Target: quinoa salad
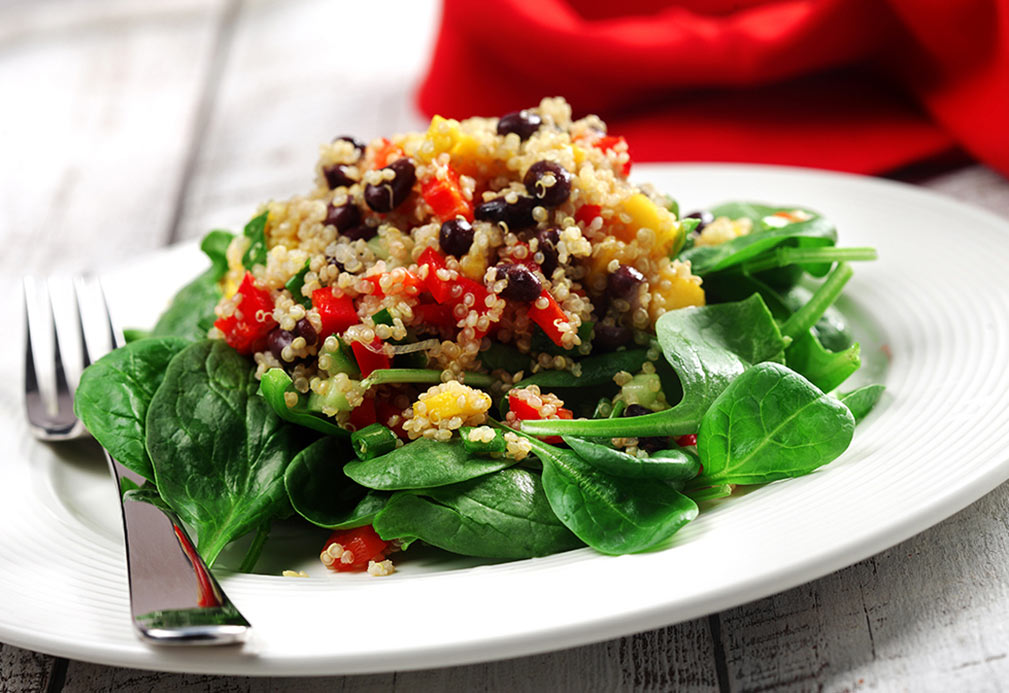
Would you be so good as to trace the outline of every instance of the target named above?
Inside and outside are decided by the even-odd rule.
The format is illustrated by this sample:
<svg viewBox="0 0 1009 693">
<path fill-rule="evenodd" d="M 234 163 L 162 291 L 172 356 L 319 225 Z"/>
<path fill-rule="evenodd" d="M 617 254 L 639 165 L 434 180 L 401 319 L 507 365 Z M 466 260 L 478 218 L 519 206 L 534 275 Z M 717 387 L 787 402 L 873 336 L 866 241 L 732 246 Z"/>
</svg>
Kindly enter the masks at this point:
<svg viewBox="0 0 1009 693">
<path fill-rule="evenodd" d="M 662 547 L 705 506 L 745 486 L 805 475 L 840 456 L 883 391 L 879 384 L 845 390 L 842 385 L 860 367 L 859 347 L 834 303 L 852 274 L 850 262 L 875 259 L 873 248 L 838 248 L 834 225 L 814 210 L 735 201 L 683 215 L 671 193 L 633 179 L 630 147 L 595 115 L 576 119 L 562 98 L 546 98 L 538 106 L 496 117 L 433 118 L 427 130 L 365 142 L 343 135 L 322 146 L 308 193 L 263 204 L 240 234 L 212 230 L 201 244 L 212 266 L 181 289 L 151 331 L 130 331 L 127 344 L 86 369 L 74 400 L 77 414 L 112 455 L 148 481 L 128 492 L 170 507 L 197 533 L 199 550 L 210 566 L 236 538 L 254 535 L 239 569 L 252 571 L 275 522 L 294 519 L 331 532 L 320 544 L 318 560 L 331 571 L 390 575 L 415 541 L 462 555 L 504 560 L 541 556 L 586 546 L 611 556 Z"/>
</svg>

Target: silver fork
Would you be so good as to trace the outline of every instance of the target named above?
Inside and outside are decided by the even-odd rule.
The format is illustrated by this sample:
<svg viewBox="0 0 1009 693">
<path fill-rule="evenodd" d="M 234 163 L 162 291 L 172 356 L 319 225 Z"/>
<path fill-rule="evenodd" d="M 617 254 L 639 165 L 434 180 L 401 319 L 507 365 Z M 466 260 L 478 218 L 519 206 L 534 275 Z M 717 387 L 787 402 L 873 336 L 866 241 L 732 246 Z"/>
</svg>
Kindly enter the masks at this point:
<svg viewBox="0 0 1009 693">
<path fill-rule="evenodd" d="M 144 641 L 155 644 L 212 645 L 237 643 L 245 640 L 250 625 L 227 597 L 196 551 L 182 524 L 170 510 L 144 501 L 143 494 L 130 494 L 119 490 L 141 485 L 145 480 L 116 461 L 103 449 L 114 479 L 123 517 L 132 618 L 135 629 Z M 44 441 L 59 441 L 80 437 L 88 433 L 73 412 L 73 392 L 61 352 L 51 297 L 46 283 L 26 278 L 24 284 L 26 339 L 25 368 L 25 406 L 30 427 L 35 437 Z M 89 348 L 81 296 L 90 293 L 102 307 L 104 330 L 113 349 L 125 343 L 113 323 L 100 283 L 77 278 L 74 282 L 72 302 L 76 313 L 76 325 L 80 338 L 82 367 L 90 365 L 93 353 Z M 36 366 L 36 355 L 40 340 L 33 347 L 32 326 L 47 324 L 51 327 L 53 374 L 51 393 L 41 387 Z"/>
</svg>

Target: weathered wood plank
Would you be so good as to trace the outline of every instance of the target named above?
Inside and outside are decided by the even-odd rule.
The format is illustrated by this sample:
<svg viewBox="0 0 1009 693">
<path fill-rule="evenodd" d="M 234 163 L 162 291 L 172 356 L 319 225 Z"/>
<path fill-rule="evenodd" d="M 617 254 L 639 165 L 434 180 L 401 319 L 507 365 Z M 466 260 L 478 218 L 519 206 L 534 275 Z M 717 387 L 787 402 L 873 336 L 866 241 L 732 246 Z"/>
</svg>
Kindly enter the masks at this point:
<svg viewBox="0 0 1009 693">
<path fill-rule="evenodd" d="M 41 690 L 46 688 L 54 672 L 54 664 L 56 659 L 42 654 L 0 643 L 0 693 L 18 693 L 25 691 Z"/>
</svg>

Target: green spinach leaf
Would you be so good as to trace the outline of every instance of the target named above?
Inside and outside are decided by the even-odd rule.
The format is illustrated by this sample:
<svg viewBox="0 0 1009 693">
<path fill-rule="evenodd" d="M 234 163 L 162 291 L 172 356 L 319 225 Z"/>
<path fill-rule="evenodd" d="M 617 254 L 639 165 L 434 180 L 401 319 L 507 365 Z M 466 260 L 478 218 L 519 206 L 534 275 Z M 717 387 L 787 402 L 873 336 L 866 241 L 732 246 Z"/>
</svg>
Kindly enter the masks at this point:
<svg viewBox="0 0 1009 693">
<path fill-rule="evenodd" d="M 300 395 L 298 404 L 294 407 L 288 407 L 285 398 L 285 392 L 297 392 L 294 388 L 290 376 L 280 368 L 271 368 L 263 376 L 260 382 L 260 392 L 278 416 L 292 423 L 309 428 L 323 434 L 342 437 L 349 439 L 350 433 L 326 418 L 306 409 L 305 404 Z"/>
<path fill-rule="evenodd" d="M 853 416 L 846 406 L 836 399 L 823 393 L 802 376 L 779 364 L 762 363 L 752 367 L 739 377 L 717 398 L 703 418 L 698 434 L 697 447 L 703 467 L 703 475 L 695 485 L 740 484 L 758 484 L 806 474 L 838 457 L 848 446 L 852 438 L 855 424 Z"/>
<path fill-rule="evenodd" d="M 534 452 L 543 464 L 543 486 L 552 509 L 559 519 L 577 536 L 588 545 L 602 553 L 616 555 L 647 550 L 666 540 L 697 516 L 698 508 L 692 500 L 669 486 L 651 480 L 616 477 L 597 470 L 571 451 L 560 449 L 530 438 Z"/>
<path fill-rule="evenodd" d="M 157 487 L 168 504 L 197 531 L 199 550 L 210 566 L 228 542 L 289 511 L 283 480 L 286 467 L 298 451 L 297 432 L 275 414 L 269 404 L 259 395 L 254 365 L 222 341 L 209 340 L 190 345 L 172 359 L 147 411 L 147 448 L 153 463 Z"/>
<path fill-rule="evenodd" d="M 793 241 L 800 242 L 805 247 L 814 247 L 835 244 L 837 237 L 836 230 L 833 225 L 817 213 L 807 210 L 813 217 L 806 221 L 793 223 L 777 228 L 765 226 L 762 219 L 782 211 L 791 211 L 796 208 L 779 208 L 744 202 L 731 202 L 715 207 L 711 211 L 716 217 L 725 216 L 734 219 L 746 217 L 753 221 L 753 232 L 716 246 L 696 246 L 680 254 L 680 260 L 690 260 L 693 274 L 702 276 L 736 266 L 753 259 L 783 243 Z M 810 267 L 819 275 L 824 268 Z"/>
<path fill-rule="evenodd" d="M 515 464 L 515 460 L 507 458 L 491 459 L 480 457 L 466 451 L 460 440 L 456 439 L 448 442 L 440 442 L 422 438 L 407 444 L 385 455 L 368 460 L 355 460 L 347 463 L 344 468 L 345 474 L 363 486 L 378 490 L 395 490 L 431 488 L 457 483 L 492 473 Z"/>
<path fill-rule="evenodd" d="M 74 412 L 95 438 L 113 457 L 130 470 L 153 482 L 154 474 L 146 447 L 146 415 L 155 392 L 161 383 L 168 365 L 172 358 L 188 344 L 185 339 L 173 337 L 143 339 L 110 352 L 83 371 L 74 399 Z"/>
<path fill-rule="evenodd" d="M 243 266 L 247 269 L 251 269 L 257 264 L 265 266 L 268 253 L 265 236 L 265 230 L 268 218 L 268 212 L 264 212 L 250 220 L 244 228 L 243 235 L 251 241 L 242 259 Z"/>
<path fill-rule="evenodd" d="M 565 436 L 563 439 L 579 457 L 600 471 L 616 476 L 629 478 L 662 480 L 672 482 L 686 482 L 697 476 L 700 470 L 700 464 L 696 455 L 684 449 L 675 449 L 659 451 L 643 459 L 609 447 L 571 436 Z"/>
<path fill-rule="evenodd" d="M 187 285 L 180 289 L 165 312 L 160 316 L 150 334 L 154 337 L 179 336 L 193 341 L 204 339 L 215 319 L 214 309 L 222 294 L 218 283 L 227 271 L 226 249 L 233 237 L 231 233 L 221 230 L 213 230 L 202 240 L 201 249 L 210 258 L 212 266 Z"/>
<path fill-rule="evenodd" d="M 652 414 L 620 419 L 585 420 L 543 420 L 522 422 L 522 430 L 533 435 L 570 435 L 590 437 L 682 435 L 695 432 L 705 411 L 730 382 L 754 363 L 770 360 L 783 361 L 785 344 L 773 317 L 758 293 L 743 301 L 693 308 L 684 308 L 666 313 L 656 323 L 657 336 L 666 359 L 676 372 L 683 389 L 683 399 L 672 408 Z"/>
<path fill-rule="evenodd" d="M 291 505 L 297 513 L 313 524 L 330 529 L 349 529 L 371 523 L 375 516 L 387 503 L 389 494 L 367 489 L 352 481 L 343 472 L 343 464 L 354 456 L 346 439 L 328 437 L 320 439 L 296 455 L 285 472 L 284 483 Z"/>
<path fill-rule="evenodd" d="M 878 384 L 870 384 L 840 396 L 840 401 L 848 407 L 857 423 L 861 422 L 872 410 L 875 407 L 885 390 L 885 386 Z"/>
<path fill-rule="evenodd" d="M 415 491 L 397 493 L 375 519 L 375 529 L 383 539 L 417 539 L 454 553 L 479 557 L 515 559 L 549 555 L 583 545 L 554 515 L 543 491 L 540 475 L 521 468 L 509 468 L 496 473 L 452 485 Z"/>
<path fill-rule="evenodd" d="M 822 346 L 812 330 L 808 330 L 796 338 L 786 350 L 786 364 L 793 370 L 801 374 L 820 390 L 830 392 L 843 382 L 860 367 L 861 362 L 857 343 L 840 352 L 829 351 Z"/>
<path fill-rule="evenodd" d="M 490 371 L 503 370 L 510 374 L 530 370 L 531 360 L 529 354 L 523 354 L 512 346 L 492 341 L 490 347 L 483 351 L 479 352 L 478 356 L 482 364 Z"/>
</svg>

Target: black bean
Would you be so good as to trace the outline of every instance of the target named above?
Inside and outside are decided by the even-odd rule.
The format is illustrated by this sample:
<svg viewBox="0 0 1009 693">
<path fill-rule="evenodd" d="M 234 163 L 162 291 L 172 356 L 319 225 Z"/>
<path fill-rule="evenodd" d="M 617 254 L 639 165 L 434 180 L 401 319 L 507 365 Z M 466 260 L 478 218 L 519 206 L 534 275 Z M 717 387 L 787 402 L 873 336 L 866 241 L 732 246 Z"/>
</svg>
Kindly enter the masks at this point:
<svg viewBox="0 0 1009 693">
<path fill-rule="evenodd" d="M 451 219 L 441 225 L 439 233 L 439 242 L 442 252 L 460 258 L 468 252 L 474 239 L 474 230 L 471 224 L 464 219 Z"/>
<path fill-rule="evenodd" d="M 475 212 L 475 218 L 493 223 L 505 223 L 510 231 L 517 231 L 534 226 L 536 222 L 532 215 L 533 209 L 539 204 L 534 200 L 527 197 L 519 196 L 515 203 L 508 203 L 504 197 L 495 198 L 476 207 Z"/>
<path fill-rule="evenodd" d="M 501 292 L 501 296 L 509 300 L 524 302 L 531 302 L 537 299 L 542 293 L 542 283 L 533 271 L 524 265 L 505 263 L 497 266 L 497 278 L 506 280 L 507 284 Z"/>
<path fill-rule="evenodd" d="M 342 235 L 351 240 L 369 240 L 375 237 L 378 234 L 377 227 L 368 226 L 367 224 L 359 224 L 343 232 Z"/>
<path fill-rule="evenodd" d="M 497 125 L 497 134 L 503 136 L 512 133 L 518 134 L 521 141 L 523 141 L 527 139 L 538 130 L 542 123 L 542 118 L 538 115 L 526 110 L 509 112 L 500 118 Z"/>
<path fill-rule="evenodd" d="M 366 147 L 365 143 L 350 135 L 342 135 L 334 138 L 333 142 L 342 141 L 349 142 L 357 149 L 359 157 L 363 155 Z"/>
<path fill-rule="evenodd" d="M 540 263 L 541 269 L 546 277 L 551 277 L 559 262 L 559 255 L 556 247 L 559 242 L 559 234 L 556 228 L 548 228 L 540 230 L 537 234 L 538 243 L 537 249 L 543 256 L 543 261 Z"/>
<path fill-rule="evenodd" d="M 351 178 L 348 172 L 350 167 L 344 164 L 334 164 L 323 168 L 323 172 L 327 182 L 329 189 L 333 190 L 340 187 L 349 187 L 358 181 Z"/>
<path fill-rule="evenodd" d="M 315 329 L 307 318 L 302 318 L 296 322 L 295 328 L 294 332 L 295 336 L 299 336 L 305 339 L 307 345 L 312 345 L 316 343 L 318 339 L 318 335 Z"/>
<path fill-rule="evenodd" d="M 528 193 L 539 203 L 547 207 L 555 207 L 561 204 L 569 198 L 573 178 L 572 174 L 555 162 L 544 160 L 532 165 L 528 170 L 523 180 Z M 549 176 L 554 181 L 551 185 L 547 185 L 544 179 Z"/>
<path fill-rule="evenodd" d="M 656 436 L 654 437 L 638 437 L 638 448 L 644 450 L 649 453 L 668 448 L 669 444 L 669 438 Z M 654 413 L 653 411 L 639 404 L 631 404 L 626 407 L 623 414 L 624 417 L 629 417 L 640 416 Z"/>
<path fill-rule="evenodd" d="M 286 362 L 282 357 L 283 349 L 288 346 L 293 342 L 295 336 L 292 332 L 276 327 L 268 334 L 268 348 L 275 358 L 282 363 Z"/>
<path fill-rule="evenodd" d="M 625 417 L 635 417 L 654 413 L 653 411 L 639 404 L 630 404 L 625 409 L 623 415 Z"/>
<path fill-rule="evenodd" d="M 608 290 L 611 297 L 627 300 L 631 300 L 636 294 L 639 285 L 645 281 L 643 274 L 633 267 L 628 265 L 620 265 L 615 272 L 611 273 L 608 278 Z"/>
<path fill-rule="evenodd" d="M 415 167 L 408 158 L 401 158 L 386 166 L 384 170 L 392 170 L 395 175 L 391 181 L 384 181 L 378 185 L 368 184 L 365 189 L 365 201 L 371 209 L 377 212 L 390 212 L 404 202 L 409 195 L 416 180 L 416 172 Z"/>
<path fill-rule="evenodd" d="M 593 352 L 607 352 L 614 351 L 620 347 L 630 345 L 633 338 L 633 333 L 630 328 L 620 325 L 616 325 L 596 324 L 594 328 L 594 337 L 592 341 Z"/>
<path fill-rule="evenodd" d="M 361 216 L 359 208 L 351 201 L 339 206 L 335 206 L 331 203 L 327 209 L 327 214 L 324 224 L 335 226 L 338 231 L 342 233 L 361 223 Z"/>
<path fill-rule="evenodd" d="M 684 218 L 691 218 L 698 219 L 700 222 L 693 232 L 698 233 L 706 226 L 714 220 L 714 216 L 710 211 L 704 210 L 691 213 L 685 216 Z"/>
</svg>

